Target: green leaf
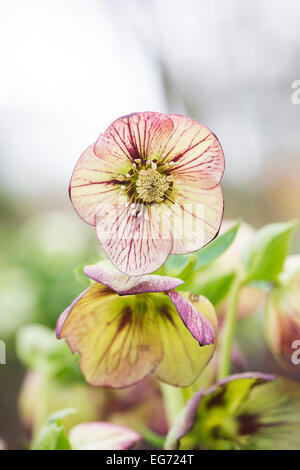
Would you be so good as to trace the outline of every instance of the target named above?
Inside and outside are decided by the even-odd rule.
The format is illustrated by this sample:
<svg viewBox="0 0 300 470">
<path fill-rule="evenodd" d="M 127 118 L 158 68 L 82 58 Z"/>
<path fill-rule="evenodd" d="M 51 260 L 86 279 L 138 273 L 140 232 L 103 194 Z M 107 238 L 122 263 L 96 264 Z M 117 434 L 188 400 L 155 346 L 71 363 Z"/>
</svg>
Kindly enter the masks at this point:
<svg viewBox="0 0 300 470">
<path fill-rule="evenodd" d="M 71 450 L 71 446 L 68 438 L 66 434 L 63 426 L 62 421 L 65 417 L 76 412 L 76 410 L 72 408 L 68 408 L 54 413 L 49 416 L 46 422 L 40 431 L 32 446 L 32 450 Z"/>
<path fill-rule="evenodd" d="M 189 257 L 185 255 L 170 255 L 165 263 L 162 268 L 155 272 L 155 274 L 166 275 L 175 276 L 179 277 L 178 273 L 182 272 L 189 262 Z"/>
<path fill-rule="evenodd" d="M 197 261 L 197 256 L 193 255 L 190 255 L 188 259 L 188 262 L 184 268 L 175 276 L 184 281 L 186 281 L 191 277 L 194 272 Z M 183 286 L 183 285 L 179 286 L 177 287 L 179 288 Z"/>
<path fill-rule="evenodd" d="M 90 285 L 91 282 L 89 278 L 84 274 L 83 270 L 86 265 L 90 264 L 94 264 L 98 261 L 92 261 L 94 262 L 86 263 L 85 263 L 76 267 L 74 270 L 74 274 L 76 279 L 80 284 L 86 288 Z"/>
<path fill-rule="evenodd" d="M 252 280 L 269 281 L 276 281 L 283 268 L 284 263 L 289 251 L 291 235 L 297 224 L 297 220 L 284 223 L 275 223 L 264 226 L 258 231 L 246 257 L 246 278 L 247 282 Z"/>
<path fill-rule="evenodd" d="M 197 295 L 202 295 L 209 299 L 212 303 L 215 306 L 224 299 L 228 292 L 235 277 L 235 272 L 218 273 L 214 271 L 213 276 L 209 273 L 201 279 L 197 275 L 197 281 L 195 280 L 190 284 L 179 286 L 184 288 L 183 289 Z"/>
<path fill-rule="evenodd" d="M 57 411 L 51 414 L 47 419 L 47 423 L 53 423 L 53 422 L 61 424 L 61 423 L 65 417 L 66 419 L 66 417 L 76 413 L 76 409 L 71 407 L 72 408 L 68 408 L 61 410 Z"/>
<path fill-rule="evenodd" d="M 32 450 L 71 450 L 71 446 L 69 441 L 64 430 L 63 426 L 60 426 L 55 423 L 50 423 L 42 428 L 38 437 L 38 438 L 32 448 Z"/>
<path fill-rule="evenodd" d="M 226 251 L 233 242 L 235 238 L 241 223 L 240 219 L 236 224 L 227 231 L 221 235 L 216 238 L 206 246 L 193 255 L 196 255 L 198 260 L 197 262 L 196 269 L 202 268 L 210 263 L 216 259 L 222 254 Z"/>
</svg>

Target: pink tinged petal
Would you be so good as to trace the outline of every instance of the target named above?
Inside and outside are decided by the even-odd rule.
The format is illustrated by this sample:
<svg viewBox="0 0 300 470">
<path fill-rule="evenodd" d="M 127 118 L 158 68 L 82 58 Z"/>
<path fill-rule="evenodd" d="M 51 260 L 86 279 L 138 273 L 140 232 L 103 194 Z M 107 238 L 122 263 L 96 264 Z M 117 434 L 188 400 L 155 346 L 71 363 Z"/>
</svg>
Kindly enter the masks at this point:
<svg viewBox="0 0 300 470">
<path fill-rule="evenodd" d="M 100 204 L 96 218 L 96 230 L 97 236 L 105 252 L 111 261 L 119 271 L 130 276 L 137 276 L 150 273 L 155 271 L 163 265 L 171 251 L 173 246 L 173 239 L 170 230 L 170 225 L 169 221 L 166 217 L 166 212 L 161 210 L 160 206 L 155 204 L 147 207 L 141 206 L 137 208 L 137 212 L 140 212 L 141 216 L 136 213 L 132 214 L 132 209 L 126 201 L 126 198 L 119 198 L 110 205 L 106 204 Z"/>
<path fill-rule="evenodd" d="M 215 349 L 215 343 L 208 344 L 202 347 L 188 329 L 179 315 L 174 305 L 166 295 L 160 294 L 151 294 L 154 296 L 161 296 L 169 301 L 163 300 L 160 306 L 156 300 L 156 308 L 160 314 L 158 318 L 159 322 L 159 332 L 163 345 L 163 358 L 155 373 L 158 379 L 171 385 L 183 387 L 186 387 L 192 384 L 204 369 L 212 357 Z M 216 330 L 217 321 L 214 309 L 211 303 L 205 298 L 201 296 L 192 301 L 193 305 L 198 311 L 198 315 L 204 317 L 213 324 Z"/>
<path fill-rule="evenodd" d="M 176 199 L 177 204 L 170 207 L 173 223 L 172 227 L 173 233 L 173 243 L 172 254 L 183 254 L 198 250 L 205 246 L 216 237 L 219 232 L 223 216 L 224 204 L 222 191 L 219 185 L 210 190 L 203 190 L 196 183 L 191 183 L 183 187 Z"/>
<path fill-rule="evenodd" d="M 108 288 L 97 283 L 91 286 L 69 313 L 61 327 L 60 336 L 65 338 L 72 351 L 80 353 L 80 368 L 88 383 L 93 385 L 120 388 L 132 385 L 142 380 L 156 369 L 162 358 L 162 344 L 157 330 L 156 311 L 149 309 L 143 297 L 119 296 Z M 136 305 L 139 298 L 140 300 L 139 306 Z"/>
<path fill-rule="evenodd" d="M 201 399 L 204 393 L 203 388 L 197 392 L 192 397 L 178 415 L 174 424 L 167 435 L 164 447 L 165 450 L 176 450 L 179 448 L 180 440 L 183 437 L 192 429 L 195 423 L 198 407 Z"/>
<path fill-rule="evenodd" d="M 243 372 L 245 373 L 241 373 L 233 374 L 219 381 L 217 385 L 213 385 L 205 394 L 206 395 L 211 393 L 217 390 L 218 386 L 220 386 L 231 382 L 235 380 L 244 379 L 251 379 L 255 380 L 257 384 L 261 384 L 265 382 L 272 381 L 274 381 L 277 377 L 276 375 L 272 374 L 257 372 Z"/>
<path fill-rule="evenodd" d="M 126 173 L 129 167 L 129 163 L 123 162 L 123 164 L 115 168 L 110 165 L 104 160 L 99 159 L 93 152 L 93 144 L 83 152 L 76 165 L 71 178 L 69 189 L 70 198 L 77 213 L 84 221 L 91 225 L 95 225 L 95 216 L 100 202 L 108 204 L 113 200 L 118 197 L 119 187 L 116 180 L 117 176 L 121 173 Z"/>
<path fill-rule="evenodd" d="M 92 286 L 89 286 L 89 287 L 77 296 L 70 305 L 70 306 L 65 309 L 64 312 L 62 312 L 57 321 L 56 330 L 56 334 L 57 338 L 60 338 L 61 330 L 69 314 L 73 308 L 77 303 L 88 291 Z"/>
<path fill-rule="evenodd" d="M 71 444 L 72 450 L 124 450 L 132 448 L 137 442 L 141 440 L 141 436 L 136 432 L 128 428 L 119 425 L 106 422 L 92 422 L 88 423 L 84 423 L 74 426 L 69 434 L 69 439 Z"/>
<path fill-rule="evenodd" d="M 127 295 L 143 293 L 160 292 L 166 291 L 175 288 L 183 283 L 183 281 L 179 279 L 165 276 L 154 275 L 150 275 L 130 277 L 121 273 L 109 263 L 105 261 L 102 261 L 96 264 L 85 266 L 83 272 L 90 278 L 108 287 L 116 292 L 120 295 Z"/>
<path fill-rule="evenodd" d="M 165 162 L 173 161 L 175 163 L 172 169 L 172 176 L 176 179 L 178 179 L 187 183 L 193 182 L 198 184 L 201 189 L 212 189 L 219 183 L 223 175 L 224 169 L 224 157 L 222 148 L 216 136 L 207 128 L 201 124 L 187 117 L 178 115 L 169 115 L 174 124 L 174 129 L 170 137 L 167 142 L 163 152 Z"/>
<path fill-rule="evenodd" d="M 170 290 L 167 294 L 175 306 L 182 320 L 195 339 L 198 341 L 201 346 L 211 344 L 215 342 L 215 331 L 213 326 L 208 319 L 201 315 L 201 311 L 199 312 L 192 303 L 174 290 Z"/>
<path fill-rule="evenodd" d="M 0 438 L 0 450 L 6 450 L 7 448 L 5 441 Z"/>
<path fill-rule="evenodd" d="M 96 155 L 102 160 L 109 163 L 114 168 L 125 161 L 132 162 L 136 159 L 141 159 L 145 161 L 160 156 L 165 140 L 169 137 L 173 129 L 173 121 L 166 115 L 154 112 L 142 112 L 121 117 L 112 123 L 105 132 L 99 136 L 94 149 Z"/>
</svg>

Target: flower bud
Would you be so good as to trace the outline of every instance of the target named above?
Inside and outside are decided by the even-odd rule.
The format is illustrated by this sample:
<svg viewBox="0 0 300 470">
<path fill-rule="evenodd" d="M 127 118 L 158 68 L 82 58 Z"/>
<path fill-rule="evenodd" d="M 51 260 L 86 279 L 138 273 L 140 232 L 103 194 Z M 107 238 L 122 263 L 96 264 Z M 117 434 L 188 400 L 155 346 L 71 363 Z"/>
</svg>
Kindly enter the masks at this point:
<svg viewBox="0 0 300 470">
<path fill-rule="evenodd" d="M 285 369 L 296 372 L 300 361 L 300 352 L 298 352 L 300 345 L 300 256 L 290 256 L 287 260 L 282 278 L 282 284 L 272 289 L 269 295 L 266 306 L 265 328 L 267 341 L 272 352 L 277 360 Z"/>
</svg>

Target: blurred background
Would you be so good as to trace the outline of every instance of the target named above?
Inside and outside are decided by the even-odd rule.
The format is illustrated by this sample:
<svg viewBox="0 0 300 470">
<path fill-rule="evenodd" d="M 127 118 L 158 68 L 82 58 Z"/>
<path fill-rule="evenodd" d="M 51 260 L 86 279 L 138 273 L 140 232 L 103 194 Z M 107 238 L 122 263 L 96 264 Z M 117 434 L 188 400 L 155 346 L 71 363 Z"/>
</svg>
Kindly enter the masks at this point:
<svg viewBox="0 0 300 470">
<path fill-rule="evenodd" d="M 293 82 L 300 79 L 300 3 L 296 0 L 226 0 L 125 0 L 0 0 L 0 146 L 1 162 L 0 185 L 1 244 L 0 263 L 0 339 L 7 343 L 7 365 L 0 365 L 0 435 L 11 449 L 24 446 L 24 430 L 20 423 L 17 402 L 25 371 L 16 355 L 15 336 L 20 326 L 32 322 L 54 328 L 58 315 L 83 288 L 82 281 L 75 271 L 75 267 L 98 258 L 100 250 L 95 240 L 93 228 L 83 223 L 75 213 L 68 199 L 68 182 L 75 163 L 84 149 L 117 117 L 136 111 L 149 110 L 190 115 L 212 129 L 223 145 L 226 161 L 224 184 L 226 218 L 242 218 L 256 227 L 274 221 L 300 217 L 300 102 L 300 94 L 293 87 Z M 294 251 L 300 248 L 299 228 L 293 242 Z"/>
</svg>

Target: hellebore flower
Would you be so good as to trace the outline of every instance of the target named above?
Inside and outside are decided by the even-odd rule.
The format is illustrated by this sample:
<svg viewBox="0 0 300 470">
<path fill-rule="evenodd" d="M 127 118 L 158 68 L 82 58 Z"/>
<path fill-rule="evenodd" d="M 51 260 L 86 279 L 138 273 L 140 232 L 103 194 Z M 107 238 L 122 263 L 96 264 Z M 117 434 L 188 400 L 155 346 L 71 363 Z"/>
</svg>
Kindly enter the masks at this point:
<svg viewBox="0 0 300 470">
<path fill-rule="evenodd" d="M 79 424 L 72 428 L 68 436 L 73 451 L 74 450 L 125 450 L 130 449 L 138 442 L 142 439 L 141 435 L 134 431 L 126 427 L 106 422 L 90 422 Z"/>
<path fill-rule="evenodd" d="M 193 449 L 226 450 L 230 449 L 243 450 L 265 449 L 270 450 L 281 449 L 285 450 L 294 449 L 300 449 L 299 433 L 300 429 L 300 387 L 299 383 L 270 375 L 259 373 L 246 373 L 229 376 L 206 391 L 200 390 L 190 399 L 182 410 L 166 438 L 165 449 L 172 449 L 181 448 Z"/>
<path fill-rule="evenodd" d="M 276 359 L 284 368 L 290 371 L 296 370 L 300 362 L 300 255 L 295 255 L 287 258 L 284 272 L 282 276 L 282 283 L 272 289 L 269 294 L 266 305 L 265 326 L 266 337 L 270 348 Z"/>
<path fill-rule="evenodd" d="M 77 162 L 70 183 L 69 191 L 71 200 L 78 215 L 86 222 L 95 226 L 98 239 L 111 262 L 123 273 L 134 276 L 154 272 L 162 266 L 170 253 L 183 254 L 198 250 L 211 241 L 218 233 L 223 213 L 223 195 L 219 184 L 224 170 L 224 158 L 222 149 L 217 137 L 204 126 L 187 117 L 178 115 L 166 115 L 154 112 L 143 112 L 122 117 L 113 122 L 97 141 L 86 149 Z"/>
<path fill-rule="evenodd" d="M 157 378 L 172 385 L 186 387 L 195 380 L 211 358 L 214 349 L 216 321 L 214 308 L 206 298 L 197 296 L 188 298 L 188 294 L 181 295 L 173 289 L 183 282 L 176 278 L 154 275 L 148 275 L 130 278 L 103 262 L 94 265 L 86 266 L 83 273 L 96 282 L 76 298 L 70 306 L 61 314 L 57 324 L 57 337 L 66 339 L 72 351 L 81 353 L 80 366 L 86 379 L 90 384 L 118 388 L 129 386 L 142 380 L 154 371 Z"/>
</svg>

